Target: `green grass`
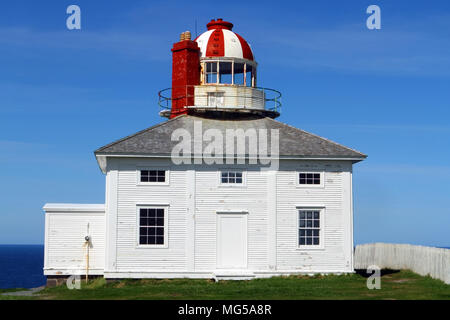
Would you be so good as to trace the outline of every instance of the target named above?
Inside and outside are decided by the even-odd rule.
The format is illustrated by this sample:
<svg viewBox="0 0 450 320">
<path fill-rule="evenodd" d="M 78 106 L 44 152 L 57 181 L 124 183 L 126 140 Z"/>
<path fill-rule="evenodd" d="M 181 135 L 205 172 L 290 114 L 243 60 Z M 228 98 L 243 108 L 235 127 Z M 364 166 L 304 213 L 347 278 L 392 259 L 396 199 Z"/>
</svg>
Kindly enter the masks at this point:
<svg viewBox="0 0 450 320">
<path fill-rule="evenodd" d="M 0 289 L 0 294 L 3 293 L 13 292 L 26 290 L 28 289 L 18 288 L 14 288 L 10 289 Z"/>
<path fill-rule="evenodd" d="M 25 300 L 30 299 L 30 297 L 18 296 L 3 296 L 2 293 L 9 293 L 29 290 L 25 288 L 12 288 L 10 289 L 0 289 L 0 300 Z"/>
<path fill-rule="evenodd" d="M 408 271 L 402 271 L 381 276 L 381 290 L 368 290 L 366 286 L 366 278 L 358 274 L 318 276 L 301 276 L 279 277 L 268 279 L 259 279 L 248 281 L 223 281 L 178 279 L 168 280 L 124 280 L 108 283 L 102 278 L 95 279 L 87 284 L 83 282 L 81 290 L 69 290 L 65 285 L 46 289 L 31 299 L 208 299 L 237 299 L 241 300 L 252 299 L 450 299 L 450 286 L 429 277 L 423 277 Z"/>
</svg>

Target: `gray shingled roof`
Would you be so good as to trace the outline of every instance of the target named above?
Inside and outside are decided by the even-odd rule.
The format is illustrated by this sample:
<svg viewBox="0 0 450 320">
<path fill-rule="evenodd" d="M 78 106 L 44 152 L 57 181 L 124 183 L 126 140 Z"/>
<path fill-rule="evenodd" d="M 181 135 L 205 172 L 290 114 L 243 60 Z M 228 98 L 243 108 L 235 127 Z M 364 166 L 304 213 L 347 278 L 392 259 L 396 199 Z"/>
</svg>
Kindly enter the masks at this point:
<svg viewBox="0 0 450 320">
<path fill-rule="evenodd" d="M 227 129 L 243 129 L 244 131 L 251 128 L 258 129 L 267 129 L 270 135 L 270 129 L 279 129 L 279 156 L 307 157 L 322 158 L 339 158 L 364 159 L 366 155 L 321 137 L 293 127 L 270 118 L 236 119 L 231 120 L 206 118 L 188 115 L 183 115 L 178 117 L 164 122 L 119 140 L 100 148 L 94 152 L 97 155 L 120 154 L 141 155 L 170 155 L 173 147 L 180 142 L 171 140 L 171 136 L 173 131 L 179 128 L 183 128 L 190 132 L 191 136 L 194 137 L 194 121 L 201 121 L 203 132 L 209 129 L 217 129 L 221 131 L 224 137 Z M 203 148 L 210 143 L 208 142 L 203 142 Z M 268 142 L 270 151 L 270 136 Z"/>
</svg>

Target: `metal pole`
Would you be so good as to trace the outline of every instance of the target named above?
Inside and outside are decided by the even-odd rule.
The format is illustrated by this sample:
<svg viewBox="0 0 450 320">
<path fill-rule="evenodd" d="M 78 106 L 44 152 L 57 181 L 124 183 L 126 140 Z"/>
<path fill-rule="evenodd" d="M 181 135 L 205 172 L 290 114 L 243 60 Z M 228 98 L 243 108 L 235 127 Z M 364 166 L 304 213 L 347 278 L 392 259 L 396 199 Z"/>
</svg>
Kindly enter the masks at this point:
<svg viewBox="0 0 450 320">
<path fill-rule="evenodd" d="M 86 262 L 86 283 L 88 283 L 89 266 L 89 240 L 87 243 L 87 247 Z"/>
</svg>

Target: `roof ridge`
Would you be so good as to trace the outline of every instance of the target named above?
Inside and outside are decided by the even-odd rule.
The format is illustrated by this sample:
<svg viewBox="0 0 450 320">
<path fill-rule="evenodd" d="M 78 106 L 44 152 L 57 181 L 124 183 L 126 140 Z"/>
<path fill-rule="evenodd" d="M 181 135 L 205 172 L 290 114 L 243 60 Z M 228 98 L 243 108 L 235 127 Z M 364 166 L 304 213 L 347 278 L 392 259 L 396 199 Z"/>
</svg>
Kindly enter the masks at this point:
<svg viewBox="0 0 450 320">
<path fill-rule="evenodd" d="M 145 132 L 151 131 L 152 130 L 167 123 L 171 122 L 182 117 L 186 116 L 186 114 L 183 114 L 181 115 L 163 122 L 157 124 L 147 128 L 139 131 L 133 134 L 129 135 L 125 137 L 112 142 L 102 147 L 101 147 L 94 151 L 94 153 L 100 152 L 105 149 L 112 146 L 125 140 L 136 136 Z"/>
<path fill-rule="evenodd" d="M 366 158 L 368 156 L 367 155 L 355 149 L 351 148 L 348 147 L 331 140 L 321 136 L 306 131 L 292 126 L 288 124 L 276 120 L 269 117 L 266 117 L 266 119 L 269 119 L 273 121 L 273 122 L 280 123 L 289 127 L 293 129 L 298 130 L 306 134 L 319 138 L 336 145 L 338 146 L 357 153 L 361 155 Z"/>
</svg>

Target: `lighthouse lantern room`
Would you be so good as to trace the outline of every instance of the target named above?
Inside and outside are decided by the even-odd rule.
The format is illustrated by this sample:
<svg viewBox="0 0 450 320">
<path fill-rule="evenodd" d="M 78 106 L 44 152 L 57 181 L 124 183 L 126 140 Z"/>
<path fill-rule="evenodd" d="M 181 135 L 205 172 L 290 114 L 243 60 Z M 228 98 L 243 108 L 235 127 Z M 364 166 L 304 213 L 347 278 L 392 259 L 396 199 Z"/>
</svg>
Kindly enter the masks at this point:
<svg viewBox="0 0 450 320">
<path fill-rule="evenodd" d="M 257 114 L 273 118 L 278 117 L 281 105 L 281 93 L 272 89 L 257 87 L 257 66 L 252 49 L 246 40 L 238 34 L 232 31 L 233 24 L 220 19 L 210 21 L 207 25 L 208 30 L 192 41 L 190 31 L 183 32 L 180 37 L 180 41 L 174 44 L 172 50 L 173 55 L 172 74 L 172 88 L 165 89 L 159 92 L 159 104 L 162 109 L 161 116 L 172 118 L 182 114 L 226 113 L 237 116 L 244 114 Z"/>
</svg>

